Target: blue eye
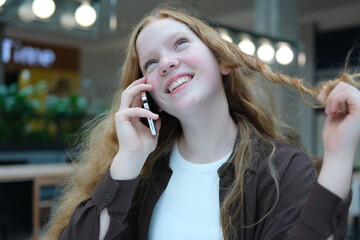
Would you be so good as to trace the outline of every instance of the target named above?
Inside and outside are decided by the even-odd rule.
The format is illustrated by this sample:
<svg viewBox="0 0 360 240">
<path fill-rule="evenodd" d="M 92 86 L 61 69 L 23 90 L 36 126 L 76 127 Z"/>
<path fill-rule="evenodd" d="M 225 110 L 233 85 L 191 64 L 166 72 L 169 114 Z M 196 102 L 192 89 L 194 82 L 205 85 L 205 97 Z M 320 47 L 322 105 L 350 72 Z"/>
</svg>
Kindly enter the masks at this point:
<svg viewBox="0 0 360 240">
<path fill-rule="evenodd" d="M 150 60 L 145 63 L 143 68 L 145 69 L 143 70 L 147 70 L 150 66 L 151 65 L 157 63 L 157 60 L 153 59 Z"/>
<path fill-rule="evenodd" d="M 175 49 L 176 48 L 181 45 L 185 43 L 190 42 L 185 38 L 180 38 L 176 41 L 175 45 Z"/>
</svg>

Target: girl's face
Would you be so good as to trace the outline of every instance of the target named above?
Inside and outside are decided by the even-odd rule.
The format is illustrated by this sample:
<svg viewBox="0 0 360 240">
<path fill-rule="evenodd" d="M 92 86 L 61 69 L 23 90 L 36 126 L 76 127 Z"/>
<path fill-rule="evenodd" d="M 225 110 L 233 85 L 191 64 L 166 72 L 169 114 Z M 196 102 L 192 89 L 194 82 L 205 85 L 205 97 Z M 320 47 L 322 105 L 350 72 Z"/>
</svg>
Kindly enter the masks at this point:
<svg viewBox="0 0 360 240">
<path fill-rule="evenodd" d="M 212 52 L 188 26 L 184 24 L 169 18 L 157 19 L 148 24 L 140 33 L 136 42 L 136 49 L 138 54 L 141 70 L 143 74 L 147 79 L 147 83 L 151 84 L 154 88 L 151 95 L 162 110 L 178 118 L 186 112 L 197 111 L 208 104 L 206 103 L 223 91 L 222 80 L 222 75 L 229 74 L 229 70 L 220 67 Z"/>
</svg>

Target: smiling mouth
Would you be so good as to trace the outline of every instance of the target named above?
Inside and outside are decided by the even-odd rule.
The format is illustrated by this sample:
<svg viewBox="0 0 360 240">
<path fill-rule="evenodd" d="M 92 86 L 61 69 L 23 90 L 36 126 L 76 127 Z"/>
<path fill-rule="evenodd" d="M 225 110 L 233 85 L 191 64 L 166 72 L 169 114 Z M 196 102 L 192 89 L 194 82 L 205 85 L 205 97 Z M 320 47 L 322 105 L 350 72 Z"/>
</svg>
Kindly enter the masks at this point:
<svg viewBox="0 0 360 240">
<path fill-rule="evenodd" d="M 183 76 L 185 77 L 181 77 L 175 81 L 170 84 L 168 88 L 168 92 L 170 93 L 185 83 L 191 80 L 193 78 L 189 76 Z"/>
</svg>

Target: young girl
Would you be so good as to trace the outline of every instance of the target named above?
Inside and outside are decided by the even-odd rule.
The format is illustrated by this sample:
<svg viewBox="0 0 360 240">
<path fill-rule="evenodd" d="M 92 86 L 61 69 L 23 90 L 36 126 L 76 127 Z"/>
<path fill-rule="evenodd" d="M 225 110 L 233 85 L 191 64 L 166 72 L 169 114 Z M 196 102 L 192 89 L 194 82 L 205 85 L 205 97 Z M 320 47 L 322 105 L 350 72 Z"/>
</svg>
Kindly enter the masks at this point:
<svg viewBox="0 0 360 240">
<path fill-rule="evenodd" d="M 354 155 L 360 134 L 360 92 L 348 82 L 352 82 L 351 76 L 343 74 L 341 79 L 326 83 L 319 95 L 319 89 L 309 89 L 303 86 L 301 80 L 273 73 L 267 65 L 243 53 L 234 45 L 222 39 L 216 31 L 196 18 L 179 11 L 159 9 L 141 21 L 131 35 L 126 59 L 122 70 L 121 87 L 108 114 L 97 122 L 84 145 L 77 171 L 66 190 L 45 239 L 118 239 L 137 240 L 202 239 L 206 240 L 231 239 L 257 240 L 302 239 L 343 239 L 346 233 L 347 213 L 351 198 L 350 187 Z M 325 154 L 321 171 L 318 177 L 311 161 L 286 138 L 281 124 L 268 105 L 259 99 L 260 88 L 256 83 L 256 72 L 272 82 L 294 86 L 300 91 L 316 96 L 324 105 L 328 116 L 323 132 Z M 148 91 L 158 107 L 159 115 L 141 107 L 141 93 Z M 158 135 L 154 137 L 141 121 L 141 117 L 154 119 Z"/>
</svg>

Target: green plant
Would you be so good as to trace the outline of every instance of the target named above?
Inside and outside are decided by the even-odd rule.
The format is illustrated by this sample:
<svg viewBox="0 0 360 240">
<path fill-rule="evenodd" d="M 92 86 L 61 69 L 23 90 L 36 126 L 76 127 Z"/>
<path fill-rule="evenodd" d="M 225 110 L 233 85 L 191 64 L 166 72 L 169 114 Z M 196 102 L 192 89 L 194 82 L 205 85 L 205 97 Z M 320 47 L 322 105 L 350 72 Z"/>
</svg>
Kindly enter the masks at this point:
<svg viewBox="0 0 360 240">
<path fill-rule="evenodd" d="M 34 87 L 30 86 L 20 89 L 18 88 L 17 84 L 13 84 L 9 86 L 0 85 L 0 141 L 3 142 L 7 140 L 16 139 L 20 140 L 25 140 L 28 130 L 26 126 L 27 120 L 35 115 L 36 109 L 40 107 L 40 103 L 39 100 L 31 98 L 35 91 Z"/>
<path fill-rule="evenodd" d="M 63 141 L 67 134 L 76 131 L 82 125 L 86 112 L 87 100 L 83 97 L 75 94 L 65 97 L 59 97 L 54 95 L 48 94 L 48 88 L 46 82 L 43 81 L 33 86 L 29 85 L 20 89 L 16 83 L 8 86 L 4 85 L 0 85 L 0 143 L 18 142 L 55 141 Z"/>
</svg>

